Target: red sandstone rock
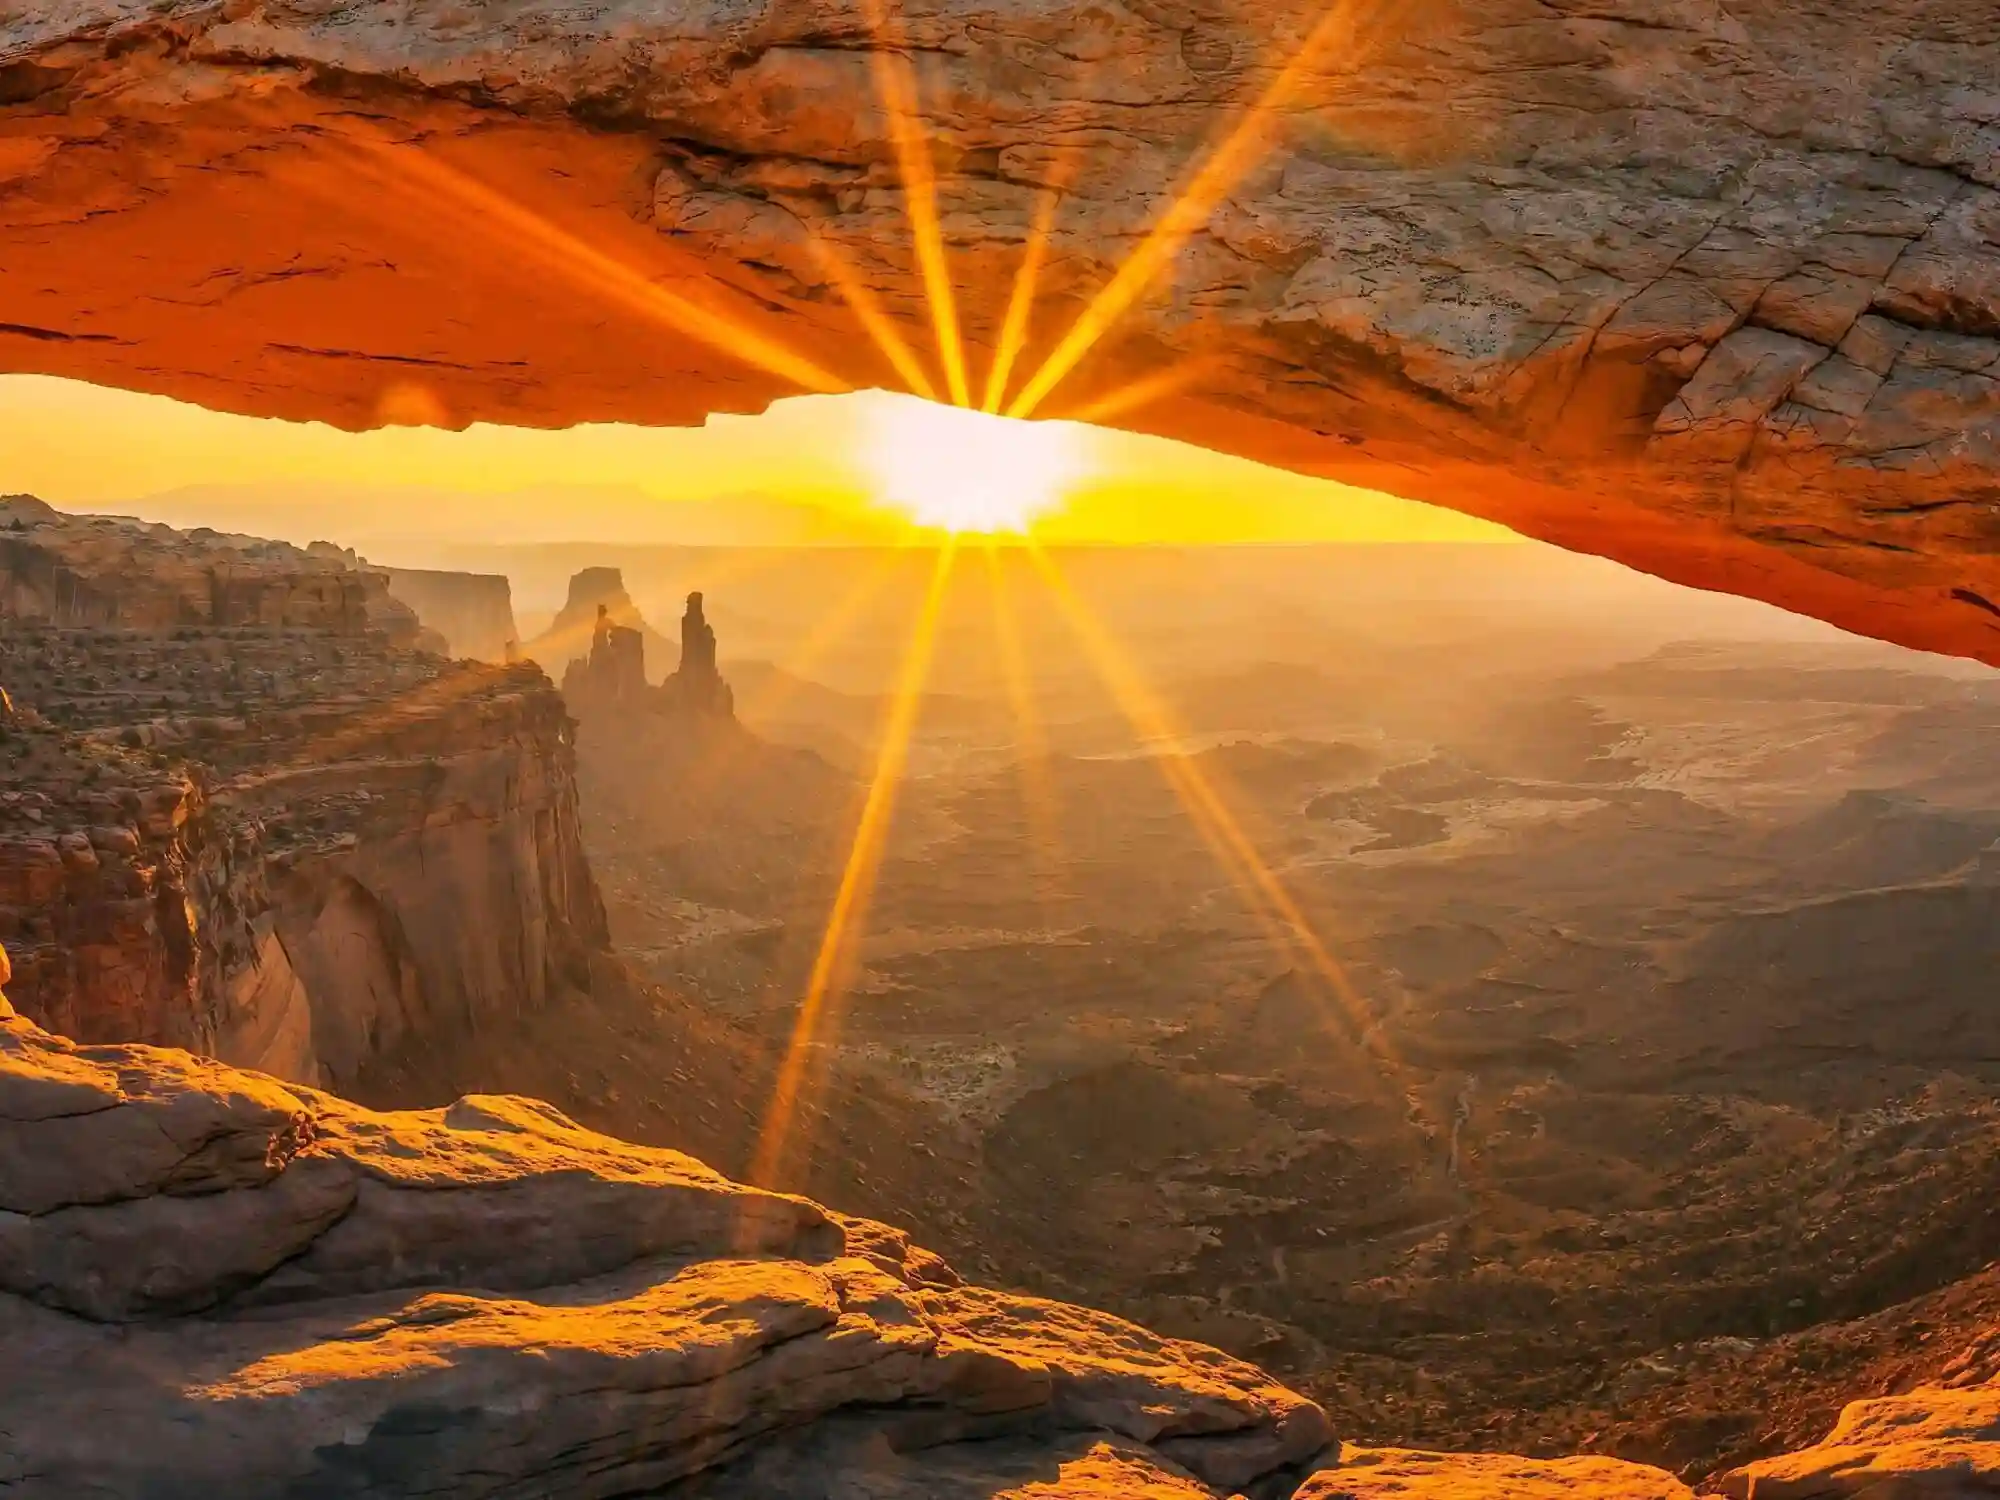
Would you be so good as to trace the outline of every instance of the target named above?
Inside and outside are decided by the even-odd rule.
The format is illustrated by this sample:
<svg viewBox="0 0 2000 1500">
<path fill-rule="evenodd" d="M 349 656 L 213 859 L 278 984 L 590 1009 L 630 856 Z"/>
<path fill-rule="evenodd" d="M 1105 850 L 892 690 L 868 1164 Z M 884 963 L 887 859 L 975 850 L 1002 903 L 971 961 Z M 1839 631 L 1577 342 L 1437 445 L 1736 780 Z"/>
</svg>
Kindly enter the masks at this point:
<svg viewBox="0 0 2000 1500">
<path fill-rule="evenodd" d="M 1685 582 L 1754 595 L 1903 643 L 2000 661 L 2000 172 L 1994 158 L 2000 39 L 1989 0 L 1872 6 L 1622 0 L 1589 9 L 1521 0 L 1206 9 L 909 0 L 893 8 L 934 164 L 941 231 L 974 386 L 985 376 L 1040 204 L 1054 212 L 1020 384 L 1195 174 L 1198 160 L 1322 20 L 1324 42 L 1139 299 L 1042 409 L 1081 413 L 1472 512 Z M 926 361 L 935 343 L 863 7 L 606 4 L 412 7 L 383 0 L 151 8 L 125 0 L 54 0 L 0 16 L 0 365 L 155 389 L 231 410 L 341 422 L 694 422 L 800 390 L 898 382 L 840 291 L 858 284 Z M 1150 403 L 1100 409 L 1108 394 L 1164 378 Z"/>
<path fill-rule="evenodd" d="M 178 1045 L 302 1081 L 343 1083 L 410 1035 L 543 1005 L 588 982 L 589 957 L 606 946 L 605 917 L 580 841 L 570 720 L 547 678 L 534 666 L 453 665 L 401 648 L 410 631 L 379 629 L 380 612 L 266 624 L 184 622 L 168 633 L 99 622 L 71 593 L 33 595 L 44 602 L 0 633 L 0 676 L 47 715 L 0 724 L 0 939 L 16 948 L 15 1000 L 29 1016 L 77 1040 Z M 275 544 L 244 549 L 161 528 L 104 527 L 42 509 L 29 536 L 39 557 L 107 560 L 120 609 L 177 596 L 188 562 L 220 549 L 255 557 L 267 599 L 316 602 L 321 582 L 355 577 L 345 562 Z"/>
</svg>

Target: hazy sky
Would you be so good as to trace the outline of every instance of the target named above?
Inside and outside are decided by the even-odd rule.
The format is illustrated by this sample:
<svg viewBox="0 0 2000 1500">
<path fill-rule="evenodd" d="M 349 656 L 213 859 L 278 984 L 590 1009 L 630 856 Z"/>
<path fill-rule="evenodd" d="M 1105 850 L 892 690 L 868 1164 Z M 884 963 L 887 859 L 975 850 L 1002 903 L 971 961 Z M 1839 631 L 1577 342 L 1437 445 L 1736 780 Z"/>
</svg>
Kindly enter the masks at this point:
<svg viewBox="0 0 2000 1500">
<path fill-rule="evenodd" d="M 25 490 L 67 509 L 129 509 L 175 522 L 244 528 L 266 512 L 273 535 L 309 530 L 339 538 L 344 504 L 351 529 L 378 535 L 387 523 L 417 535 L 484 526 L 504 540 L 674 540 L 677 503 L 757 496 L 821 508 L 842 524 L 882 524 L 871 457 L 870 403 L 904 399 L 872 395 L 796 398 L 754 418 L 719 417 L 703 429 L 654 429 L 601 425 L 546 431 L 477 426 L 460 433 L 402 426 L 354 436 L 325 426 L 230 416 L 162 398 L 43 377 L 0 375 L 0 493 Z M 1155 438 L 1086 429 L 1077 441 L 1084 459 L 1065 506 L 1036 526 L 1049 540 L 1504 540 L 1512 534 L 1485 522 L 1321 480 L 1303 478 Z M 463 492 L 464 501 L 433 508 L 407 496 L 386 522 L 377 502 L 364 523 L 355 495 L 411 485 Z M 148 505 L 131 503 L 191 486 L 202 491 Z M 218 499 L 214 486 L 246 487 Z"/>
</svg>

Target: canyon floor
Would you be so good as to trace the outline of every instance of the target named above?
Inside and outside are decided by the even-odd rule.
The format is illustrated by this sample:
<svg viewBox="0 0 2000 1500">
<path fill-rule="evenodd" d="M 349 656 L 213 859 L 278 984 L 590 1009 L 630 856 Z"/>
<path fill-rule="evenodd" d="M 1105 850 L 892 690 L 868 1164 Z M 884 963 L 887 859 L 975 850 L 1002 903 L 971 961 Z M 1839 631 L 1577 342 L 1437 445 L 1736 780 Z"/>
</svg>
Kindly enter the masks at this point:
<svg viewBox="0 0 2000 1500">
<path fill-rule="evenodd" d="M 800 1126 L 866 1212 L 892 1214 L 988 1280 L 1104 1308 L 1255 1360 L 1318 1399 L 1356 1441 L 1441 1448 L 1618 1454 L 1698 1479 L 1817 1436 L 1847 1399 L 1928 1380 L 1990 1317 L 2000 1237 L 2000 1023 L 1990 1003 L 2000 962 L 2000 778 L 1985 748 L 2000 725 L 2000 684 L 1955 665 L 1854 641 L 1594 639 L 1582 645 L 1540 620 L 1494 630 L 1435 620 L 1414 640 L 1339 628 L 1185 651 L 1164 625 L 1126 631 L 1174 735 L 1138 735 L 1070 659 L 1034 661 L 1031 713 L 993 686 L 928 699 L 858 954 L 811 1049 L 821 1086 Z M 745 727 L 716 743 L 636 750 L 616 724 L 584 722 L 578 743 L 585 841 L 605 891 L 613 941 L 672 1001 L 780 1053 L 789 1041 L 866 779 L 884 695 L 743 662 L 734 669 Z M 601 1128 L 653 1129 L 689 1085 L 684 1063 L 654 1080 L 643 1020 L 595 1051 L 576 1106 Z M 1191 778 L 1218 798 L 1317 936 L 1319 951 L 1289 935 L 1229 841 L 1188 811 Z M 735 1103 L 739 1141 L 758 1128 L 756 1093 Z"/>
</svg>

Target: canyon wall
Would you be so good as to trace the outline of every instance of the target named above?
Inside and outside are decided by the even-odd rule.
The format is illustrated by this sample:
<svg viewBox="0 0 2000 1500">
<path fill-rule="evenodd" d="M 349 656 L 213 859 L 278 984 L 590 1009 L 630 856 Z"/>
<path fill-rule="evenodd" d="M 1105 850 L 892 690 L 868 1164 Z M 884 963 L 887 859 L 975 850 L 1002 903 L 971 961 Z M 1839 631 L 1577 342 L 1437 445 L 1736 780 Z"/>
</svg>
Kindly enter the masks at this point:
<svg viewBox="0 0 2000 1500">
<path fill-rule="evenodd" d="M 403 649 L 378 630 L 182 626 L 169 634 L 12 619 L 0 641 L 0 676 L 13 700 L 0 742 L 0 939 L 15 951 L 15 1003 L 44 1025 L 87 1042 L 136 1041 L 179 1046 L 301 1080 L 341 1083 L 415 1033 L 473 1025 L 589 987 L 589 956 L 607 946 L 604 913 L 580 840 L 571 723 L 555 689 L 535 666 L 451 663 Z M 174 539 L 150 532 L 126 563 L 135 581 Z"/>
<path fill-rule="evenodd" d="M 512 607 L 510 582 L 506 576 L 433 570 L 384 568 L 390 594 L 413 610 L 423 625 L 439 633 L 447 643 L 449 654 L 492 662 L 510 661 L 520 642 Z"/>
</svg>

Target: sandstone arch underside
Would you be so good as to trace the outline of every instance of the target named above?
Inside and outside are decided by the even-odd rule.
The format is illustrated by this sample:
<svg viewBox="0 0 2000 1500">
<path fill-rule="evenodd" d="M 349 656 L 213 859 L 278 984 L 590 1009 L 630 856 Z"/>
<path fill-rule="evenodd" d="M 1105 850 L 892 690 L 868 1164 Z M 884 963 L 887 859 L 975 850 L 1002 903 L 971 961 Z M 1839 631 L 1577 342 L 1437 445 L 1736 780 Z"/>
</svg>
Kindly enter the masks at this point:
<svg viewBox="0 0 2000 1500">
<path fill-rule="evenodd" d="M 168 0 L 0 0 L 0 369 L 64 374 L 256 414 L 337 422 L 687 423 L 821 385 L 901 385 L 855 308 L 876 308 L 941 378 L 889 98 L 914 87 L 973 385 L 987 369 L 1038 213 L 1053 206 L 1020 384 L 1208 159 L 1186 242 L 1043 405 L 1469 511 L 1678 580 L 1760 597 L 1878 636 L 2000 663 L 2000 9 L 1967 0 L 1404 0 L 1332 11 L 1297 0 L 906 0 L 887 21 L 870 0 Z M 1261 94 L 1273 105 L 1253 149 L 1204 157 Z M 1150 401 L 1099 405 L 1142 380 Z"/>
</svg>

